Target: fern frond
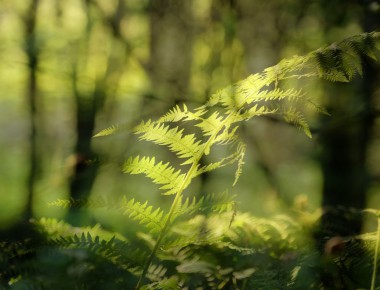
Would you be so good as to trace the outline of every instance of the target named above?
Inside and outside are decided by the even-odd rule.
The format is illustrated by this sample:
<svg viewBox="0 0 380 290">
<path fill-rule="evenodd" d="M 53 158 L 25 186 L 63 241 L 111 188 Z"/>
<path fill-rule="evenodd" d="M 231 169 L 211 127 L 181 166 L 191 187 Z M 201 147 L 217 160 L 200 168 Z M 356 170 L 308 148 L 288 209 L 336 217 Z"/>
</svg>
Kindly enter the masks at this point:
<svg viewBox="0 0 380 290">
<path fill-rule="evenodd" d="M 131 157 L 124 163 L 123 170 L 125 173 L 136 174 L 144 174 L 148 177 L 151 178 L 154 183 L 159 184 L 164 184 L 159 188 L 165 190 L 164 194 L 166 195 L 175 194 L 178 190 L 184 178 L 184 174 L 182 174 L 180 170 L 176 170 L 167 163 L 155 163 L 155 157 L 142 157 L 138 156 L 134 158 Z"/>
<path fill-rule="evenodd" d="M 376 51 L 380 50 L 380 32 L 373 32 L 371 33 L 366 33 L 348 38 L 336 44 L 330 45 L 329 47 L 317 50 L 311 53 L 314 60 L 317 64 L 317 68 L 319 76 L 330 81 L 339 81 L 346 82 L 351 80 L 356 73 L 362 74 L 362 65 L 361 63 L 364 56 L 366 56 L 376 60 Z"/>
<path fill-rule="evenodd" d="M 147 277 L 149 280 L 157 282 L 163 280 L 167 271 L 167 269 L 162 265 L 157 265 L 151 264 L 149 268 L 147 273 Z"/>
<path fill-rule="evenodd" d="M 355 71 L 350 64 L 349 59 L 342 49 L 336 45 L 331 45 L 329 48 L 317 50 L 314 54 L 315 59 L 317 66 L 319 76 L 330 81 L 347 82 L 351 80 L 355 73 Z"/>
<path fill-rule="evenodd" d="M 207 214 L 211 213 L 215 214 L 216 213 L 220 214 L 224 212 L 228 212 L 233 210 L 235 206 L 235 195 L 231 195 L 227 190 L 223 192 L 218 194 L 213 193 L 204 195 L 198 200 L 195 197 L 191 199 L 187 198 L 183 203 L 180 209 L 178 210 L 181 214 L 190 215 L 197 213 Z"/>
<path fill-rule="evenodd" d="M 237 152 L 239 152 L 239 157 L 237 165 L 237 168 L 235 172 L 235 178 L 233 183 L 233 187 L 236 184 L 242 172 L 242 170 L 244 163 L 244 159 L 246 151 L 246 145 L 242 142 L 240 143 L 239 143 L 237 148 Z"/>
<path fill-rule="evenodd" d="M 118 201 L 104 198 L 100 196 L 95 198 L 93 196 L 91 199 L 85 198 L 81 198 L 75 199 L 71 197 L 67 199 L 58 199 L 54 201 L 48 203 L 48 206 L 55 206 L 65 208 L 105 208 L 103 207 L 110 208 L 116 208 L 118 204 Z"/>
<path fill-rule="evenodd" d="M 63 208 L 81 208 L 85 206 L 88 202 L 88 200 L 86 199 L 78 199 L 70 198 L 68 199 L 58 199 L 54 201 L 48 203 L 48 206 L 55 206 Z"/>
<path fill-rule="evenodd" d="M 163 211 L 159 208 L 155 209 L 146 202 L 145 203 L 141 203 L 132 199 L 128 200 L 124 197 L 121 207 L 121 209 L 125 215 L 134 220 L 145 226 L 152 234 L 160 232 L 163 229 L 166 218 L 163 213 Z"/>
<path fill-rule="evenodd" d="M 305 104 L 309 107 L 311 108 L 316 112 L 320 114 L 322 114 L 327 116 L 331 116 L 327 109 L 322 106 L 311 99 L 312 98 L 308 98 L 305 100 Z"/>
<path fill-rule="evenodd" d="M 297 55 L 290 58 L 284 59 L 282 60 L 276 65 L 265 69 L 263 73 L 265 77 L 267 86 L 268 85 L 273 83 L 277 83 L 281 80 L 287 79 L 289 77 L 293 78 L 309 77 L 316 76 L 316 73 L 299 74 L 301 72 L 305 69 L 312 67 L 309 63 L 310 59 L 311 59 L 311 55 L 307 54 L 309 55 L 299 56 Z M 294 75 L 289 75 L 289 73 L 293 73 L 297 72 L 299 73 Z"/>
<path fill-rule="evenodd" d="M 241 156 L 245 153 L 240 150 L 236 150 L 236 152 L 234 152 L 228 156 L 221 159 L 221 160 L 214 162 L 210 163 L 199 168 L 194 176 L 194 177 L 202 174 L 206 172 L 209 172 L 214 170 L 234 163 L 240 160 Z"/>
<path fill-rule="evenodd" d="M 76 235 L 57 238 L 49 241 L 51 246 L 67 249 L 85 249 L 92 253 L 102 257 L 108 260 L 124 269 L 136 274 L 135 272 L 142 267 L 146 259 L 147 253 L 138 248 L 134 245 L 131 245 L 125 242 L 118 240 L 114 237 L 109 240 L 105 240 L 99 237 L 100 236 L 93 237 L 89 234 L 82 233 L 80 236 Z"/>
<path fill-rule="evenodd" d="M 158 119 L 157 123 L 172 122 L 186 121 L 195 120 L 199 120 L 203 114 L 204 115 L 206 112 L 206 110 L 196 110 L 193 112 L 188 110 L 187 106 L 184 103 L 182 109 L 177 105 L 166 113 L 165 115 Z"/>
<path fill-rule="evenodd" d="M 125 237 L 118 233 L 106 231 L 98 225 L 91 227 L 74 227 L 60 220 L 43 218 L 32 223 L 42 232 L 45 233 L 48 239 L 48 247 L 68 249 L 85 249 L 90 252 L 105 259 L 110 261 L 114 264 L 132 273 L 141 268 L 149 252 L 143 250 L 143 248 L 130 243 Z"/>
<path fill-rule="evenodd" d="M 214 112 L 212 115 L 207 118 L 202 119 L 202 121 L 201 122 L 196 124 L 195 126 L 199 127 L 201 129 L 204 136 L 210 136 L 216 133 L 214 132 L 220 130 L 220 127 L 224 118 L 223 116 L 219 116 L 221 115 L 217 112 Z"/>
<path fill-rule="evenodd" d="M 199 155 L 202 150 L 201 141 L 195 139 L 195 134 L 191 134 L 185 135 L 183 133 L 184 130 L 177 127 L 171 128 L 161 123 L 153 122 L 149 121 L 147 122 L 143 122 L 135 128 L 135 132 L 140 135 L 139 140 L 146 140 L 154 142 L 156 144 L 166 146 L 180 158 L 188 158 L 183 164 L 190 164 L 199 158 Z"/>
<path fill-rule="evenodd" d="M 271 114 L 274 114 L 278 112 L 278 110 L 277 108 L 271 109 L 263 105 L 260 105 L 260 106 L 257 104 L 252 107 L 247 109 L 247 110 L 236 117 L 236 121 L 247 121 L 254 117 Z"/>
<path fill-rule="evenodd" d="M 126 128 L 126 126 L 118 125 L 114 125 L 102 130 L 93 136 L 94 137 L 102 137 L 116 134 L 117 133 Z"/>
<path fill-rule="evenodd" d="M 293 108 L 290 108 L 283 111 L 283 116 L 286 122 L 287 122 L 294 125 L 300 129 L 310 138 L 312 138 L 312 135 L 309 126 L 302 113 Z"/>
<path fill-rule="evenodd" d="M 41 231 L 47 234 L 52 239 L 56 239 L 60 237 L 63 237 L 76 235 L 80 235 L 84 232 L 92 236 L 97 236 L 101 237 L 105 240 L 111 240 L 112 238 L 116 238 L 122 241 L 127 241 L 127 239 L 122 235 L 107 231 L 101 228 L 100 224 L 90 227 L 74 227 L 67 223 L 63 221 L 52 218 L 41 218 L 41 219 L 33 221 L 33 224 Z"/>
<path fill-rule="evenodd" d="M 146 289 L 149 290 L 169 290 L 180 289 L 184 288 L 180 286 L 180 282 L 178 277 L 179 276 L 175 275 L 168 278 L 165 277 L 159 281 L 151 283 L 148 285 L 146 285 Z"/>
<path fill-rule="evenodd" d="M 377 60 L 376 53 L 376 51 L 380 50 L 380 33 L 378 32 L 372 32 L 370 33 L 365 33 L 360 35 L 354 36 L 348 39 L 342 41 L 341 44 L 342 47 L 349 48 L 353 50 L 353 54 L 365 56 L 367 56 L 373 59 L 373 60 Z"/>
</svg>

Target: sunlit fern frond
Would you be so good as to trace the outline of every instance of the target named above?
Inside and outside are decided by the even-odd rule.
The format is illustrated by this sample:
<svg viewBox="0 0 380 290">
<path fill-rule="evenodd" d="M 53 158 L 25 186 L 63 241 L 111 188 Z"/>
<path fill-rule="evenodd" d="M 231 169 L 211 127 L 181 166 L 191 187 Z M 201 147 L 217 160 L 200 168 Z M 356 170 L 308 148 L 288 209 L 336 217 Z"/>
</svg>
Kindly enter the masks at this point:
<svg viewBox="0 0 380 290">
<path fill-rule="evenodd" d="M 154 209 L 153 206 L 148 205 L 148 202 L 143 203 L 133 200 L 135 199 L 128 200 L 124 197 L 121 207 L 121 209 L 125 215 L 134 220 L 145 226 L 150 232 L 152 234 L 160 232 L 163 229 L 166 218 L 163 211 L 159 208 Z"/>
<path fill-rule="evenodd" d="M 66 236 L 57 238 L 49 242 L 50 246 L 52 246 L 64 249 L 84 249 L 111 262 L 111 263 L 124 269 L 134 274 L 141 269 L 148 254 L 148 252 L 142 250 L 142 249 L 123 241 L 118 240 L 114 237 L 108 240 L 106 240 L 98 236 L 93 237 L 88 233 L 83 233 L 80 235 Z"/>
<path fill-rule="evenodd" d="M 138 156 L 134 158 L 131 157 L 124 163 L 123 170 L 125 173 L 136 174 L 144 174 L 151 179 L 154 183 L 164 185 L 159 188 L 165 191 L 163 193 L 167 195 L 176 193 L 180 186 L 184 178 L 184 174 L 182 174 L 180 170 L 176 170 L 175 168 L 171 167 L 169 163 L 155 162 L 155 157 L 142 157 Z"/>
<path fill-rule="evenodd" d="M 122 124 L 118 125 L 113 125 L 100 131 L 92 137 L 103 137 L 113 135 L 118 133 L 122 131 L 126 131 L 130 129 L 130 126 L 127 124 Z"/>
<path fill-rule="evenodd" d="M 167 271 L 167 269 L 162 265 L 151 264 L 149 268 L 147 273 L 147 277 L 150 281 L 157 282 L 163 280 Z"/>
<path fill-rule="evenodd" d="M 177 105 L 171 109 L 165 114 L 160 118 L 157 121 L 157 123 L 172 122 L 188 121 L 195 120 L 199 120 L 206 112 L 206 110 L 201 110 L 189 111 L 186 105 L 184 103 L 182 109 L 181 108 L 181 107 Z"/>
<path fill-rule="evenodd" d="M 209 117 L 205 118 L 202 119 L 201 122 L 197 123 L 195 126 L 199 127 L 201 129 L 204 136 L 210 136 L 218 132 L 224 119 L 224 116 L 222 116 L 217 112 L 213 112 Z"/>
<path fill-rule="evenodd" d="M 162 279 L 156 282 L 149 283 L 146 287 L 147 290 L 166 290 L 181 289 L 184 287 L 181 287 L 182 284 L 179 279 L 178 275 L 174 275 L 172 276 L 167 278 L 167 277 L 162 278 Z"/>
<path fill-rule="evenodd" d="M 186 221 L 178 222 L 172 227 L 170 232 L 165 238 L 162 243 L 162 249 L 160 250 L 166 251 L 177 248 L 182 248 L 191 245 L 213 245 L 217 247 L 227 247 L 230 243 L 223 241 L 224 235 L 228 230 L 229 223 L 222 223 L 220 220 L 220 215 L 213 215 L 208 215 L 210 216 L 201 215 L 197 215 Z"/>
<path fill-rule="evenodd" d="M 102 229 L 98 224 L 93 227 L 74 227 L 65 222 L 50 218 L 42 218 L 33 222 L 36 227 L 48 237 L 46 247 L 50 247 L 66 249 L 85 249 L 94 254 L 100 256 L 116 265 L 133 272 L 142 267 L 148 253 L 147 251 L 144 251 L 142 247 L 139 248 L 129 242 L 125 237 L 120 234 Z"/>
<path fill-rule="evenodd" d="M 274 107 L 273 108 L 267 107 L 269 106 L 255 104 L 254 106 L 250 107 L 248 107 L 238 115 L 234 116 L 234 122 L 248 121 L 249 120 L 254 117 L 262 116 L 263 115 L 274 114 L 278 113 L 278 108 Z"/>
<path fill-rule="evenodd" d="M 87 227 L 75 227 L 63 221 L 52 218 L 43 218 L 33 221 L 33 224 L 41 231 L 47 234 L 50 238 L 55 239 L 61 237 L 71 236 L 76 235 L 80 236 L 83 232 L 91 236 L 98 236 L 105 240 L 109 240 L 113 238 L 117 238 L 119 240 L 123 241 L 127 241 L 125 237 L 119 234 L 102 229 L 100 225 L 96 224 L 95 226 Z"/>
<path fill-rule="evenodd" d="M 118 200 L 113 200 L 105 198 L 101 196 L 97 196 L 99 197 L 85 198 L 78 198 L 76 199 L 71 197 L 67 199 L 58 199 L 54 201 L 48 203 L 48 206 L 55 206 L 63 208 L 114 208 L 118 207 Z"/>
<path fill-rule="evenodd" d="M 203 166 L 199 168 L 198 168 L 197 172 L 195 176 L 202 174 L 206 172 L 212 171 L 219 168 L 238 162 L 244 158 L 245 152 L 245 147 L 243 143 L 239 143 L 237 147 L 235 152 L 215 162 L 212 162 Z"/>
<path fill-rule="evenodd" d="M 295 126 L 301 130 L 310 138 L 312 138 L 312 134 L 311 133 L 310 128 L 302 113 L 294 108 L 288 108 L 284 110 L 283 111 L 283 115 L 284 119 L 287 123 L 295 125 Z"/>
<path fill-rule="evenodd" d="M 201 141 L 196 139 L 195 134 L 184 134 L 184 130 L 177 127 L 171 128 L 169 126 L 162 123 L 147 121 L 148 122 L 143 122 L 135 128 L 135 132 L 140 135 L 139 138 L 141 140 L 145 140 L 150 141 L 156 144 L 166 146 L 180 158 L 184 158 L 188 159 L 182 164 L 190 164 L 194 162 L 199 158 L 200 153 L 202 149 Z"/>
<path fill-rule="evenodd" d="M 230 212 L 234 210 L 236 205 L 235 199 L 236 195 L 231 195 L 228 191 L 224 191 L 224 192 L 216 194 L 217 193 L 207 194 L 203 195 L 198 199 L 194 197 L 192 198 L 186 198 L 182 204 L 178 211 L 181 215 L 192 215 L 197 213 L 206 215 L 226 212 Z"/>
</svg>

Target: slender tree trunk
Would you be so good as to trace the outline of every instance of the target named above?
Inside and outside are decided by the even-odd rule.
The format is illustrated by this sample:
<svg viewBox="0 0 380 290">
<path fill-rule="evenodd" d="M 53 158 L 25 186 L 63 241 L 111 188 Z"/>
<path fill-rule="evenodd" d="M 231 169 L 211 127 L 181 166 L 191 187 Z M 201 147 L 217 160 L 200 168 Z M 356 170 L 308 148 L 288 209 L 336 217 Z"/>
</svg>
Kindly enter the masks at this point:
<svg viewBox="0 0 380 290">
<path fill-rule="evenodd" d="M 98 167 L 97 163 L 92 162 L 96 155 L 92 148 L 92 138 L 94 131 L 96 115 L 102 104 L 105 97 L 103 88 L 96 82 L 93 94 L 82 93 L 78 87 L 79 77 L 79 63 L 73 63 L 72 85 L 75 102 L 76 132 L 76 141 L 74 149 L 73 160 L 74 169 L 70 182 L 70 196 L 75 199 L 85 199 L 89 197 L 95 180 Z M 75 225 L 80 225 L 88 222 L 89 217 L 81 209 L 71 208 L 68 217 L 69 222 Z M 86 53 L 89 51 L 89 41 L 92 28 L 91 4 L 89 0 L 85 0 L 84 3 L 87 14 L 87 25 L 86 34 L 84 37 Z M 87 58 L 87 54 L 83 57 Z"/>
<path fill-rule="evenodd" d="M 322 219 L 321 228 L 324 236 L 348 236 L 360 233 L 362 225 L 362 215 L 354 209 L 360 209 L 365 208 L 370 179 L 367 165 L 367 149 L 371 139 L 374 120 L 373 103 L 373 97 L 378 75 L 373 66 L 367 59 L 363 59 L 364 76 L 350 84 L 333 84 L 327 86 L 327 106 L 333 117 L 323 118 L 320 142 L 322 150 L 320 158 L 324 182 L 322 204 L 325 210 Z M 344 2 L 340 3 L 325 3 L 324 8 L 329 11 L 326 21 L 326 28 L 332 28 L 342 23 L 346 12 L 354 7 Z M 370 15 L 365 1 L 358 1 L 357 10 L 360 7 L 366 11 L 359 19 L 351 19 L 351 21 L 360 21 L 364 31 L 375 29 L 375 17 Z"/>
<path fill-rule="evenodd" d="M 324 257 L 334 254 L 334 248 L 344 248 L 344 239 L 340 238 L 354 236 L 362 232 L 363 215 L 360 210 L 366 207 L 368 190 L 370 185 L 370 176 L 367 166 L 368 156 L 367 151 L 371 140 L 374 121 L 373 98 L 378 79 L 378 74 L 367 59 L 363 59 L 363 77 L 356 80 L 349 84 L 338 84 L 325 85 L 327 107 L 332 116 L 321 118 L 322 124 L 320 137 L 321 153 L 320 158 L 324 183 L 323 187 L 322 204 L 324 211 L 321 221 L 320 228 L 316 235 L 318 247 Z M 344 23 L 346 12 L 353 9 L 352 5 L 357 5 L 355 9 L 365 9 L 369 8 L 360 1 L 356 3 L 341 1 L 326 1 L 323 6 L 326 11 L 326 29 L 330 29 Z M 334 270 L 327 272 L 326 267 L 321 269 L 320 275 L 323 286 L 329 289 L 351 289 L 348 281 L 343 281 Z M 365 23 L 370 21 L 371 17 L 366 11 L 360 18 L 349 19 L 361 23 L 364 31 L 375 29 Z M 349 270 L 345 269 L 345 276 L 350 276 Z"/>
<path fill-rule="evenodd" d="M 74 171 L 70 181 L 70 189 L 71 197 L 75 199 L 86 199 L 90 196 L 97 174 L 99 167 L 99 162 L 97 162 L 97 154 L 92 147 L 92 137 L 94 133 L 96 117 L 104 108 L 106 100 L 109 96 L 115 94 L 118 83 L 124 69 L 125 60 L 124 56 L 125 50 L 120 53 L 116 51 L 111 51 L 107 58 L 106 66 L 103 74 L 98 75 L 95 81 L 93 91 L 84 93 L 78 87 L 80 68 L 78 63 L 74 64 L 72 77 L 73 91 L 75 102 L 76 128 L 76 137 L 74 165 Z M 92 30 L 92 22 L 91 9 L 96 9 L 105 16 L 104 23 L 112 30 L 112 36 L 110 36 L 110 41 L 114 41 L 115 46 L 114 50 L 123 49 L 118 44 L 123 41 L 120 30 L 120 22 L 125 11 L 124 2 L 119 0 L 117 7 L 113 14 L 108 19 L 97 3 L 86 0 L 88 22 L 85 48 L 89 51 L 89 36 Z M 76 224 L 88 223 L 89 217 L 82 211 L 72 208 L 68 218 L 71 223 Z M 110 91 L 109 87 L 113 88 Z"/>
<path fill-rule="evenodd" d="M 25 50 L 28 62 L 28 82 L 26 94 L 29 107 L 30 128 L 29 143 L 30 141 L 29 154 L 29 165 L 30 165 L 27 183 L 27 205 L 24 214 L 25 220 L 28 220 L 33 215 L 32 211 L 34 192 L 35 194 L 35 184 L 38 177 L 39 165 L 39 158 L 37 140 L 37 106 L 38 102 L 37 81 L 37 69 L 39 61 L 38 50 L 35 28 L 36 29 L 37 12 L 39 0 L 32 0 L 24 20 L 25 32 Z"/>
<path fill-rule="evenodd" d="M 163 111 L 175 103 L 185 100 L 188 93 L 188 88 L 190 76 L 192 57 L 193 29 L 192 0 L 183 1 L 169 0 L 157 0 L 151 2 L 149 7 L 150 23 L 150 59 L 146 69 L 150 77 L 153 95 L 153 99 L 157 99 L 164 103 Z M 159 114 L 159 109 L 155 111 Z"/>
</svg>

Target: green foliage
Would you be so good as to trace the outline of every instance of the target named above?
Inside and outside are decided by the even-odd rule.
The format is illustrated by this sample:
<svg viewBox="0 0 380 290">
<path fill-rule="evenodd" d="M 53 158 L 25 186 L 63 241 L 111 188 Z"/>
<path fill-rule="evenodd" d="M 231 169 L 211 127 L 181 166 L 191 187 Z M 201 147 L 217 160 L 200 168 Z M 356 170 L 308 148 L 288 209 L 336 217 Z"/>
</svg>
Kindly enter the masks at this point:
<svg viewBox="0 0 380 290">
<path fill-rule="evenodd" d="M 306 55 L 283 60 L 276 65 L 216 92 L 205 105 L 190 111 L 186 106 L 176 106 L 156 121 L 150 120 L 142 122 L 134 128 L 134 133 L 142 140 L 167 148 L 175 158 L 170 161 L 156 161 L 157 156 L 130 157 L 123 165 L 123 172 L 131 174 L 143 174 L 159 185 L 162 193 L 173 199 L 170 209 L 166 212 L 145 202 L 125 198 L 120 201 L 108 201 L 104 199 L 76 200 L 56 200 L 50 205 L 65 207 L 104 207 L 116 211 L 142 225 L 134 240 L 128 240 L 121 234 L 106 231 L 97 226 L 89 228 L 75 228 L 61 221 L 42 219 L 32 223 L 46 239 L 32 245 L 28 239 L 15 243 L 0 243 L 3 265 L 1 283 L 6 287 L 12 284 L 18 287 L 61 289 L 175 289 L 321 289 L 320 274 L 324 267 L 334 267 L 339 278 L 333 277 L 342 287 L 357 288 L 377 285 L 376 266 L 379 236 L 371 233 L 362 236 L 346 237 L 342 242 L 346 250 L 337 255 L 329 253 L 321 258 L 313 246 L 311 235 L 301 222 L 286 216 L 280 216 L 269 219 L 259 218 L 237 211 L 233 196 L 226 191 L 220 194 L 203 194 L 199 197 L 186 197 L 185 191 L 197 176 L 233 164 L 237 165 L 234 184 L 238 180 L 243 166 L 246 146 L 238 134 L 241 123 L 262 115 L 278 115 L 301 129 L 310 138 L 311 132 L 301 109 L 307 105 L 324 114 L 324 109 L 306 96 L 307 92 L 302 87 L 302 79 L 314 77 L 324 78 L 330 81 L 350 81 L 356 73 L 362 74 L 361 63 L 363 57 L 375 58 L 375 53 L 380 47 L 380 33 L 374 32 L 352 37 L 334 45 L 316 50 Z M 219 159 L 210 161 L 205 156 L 212 155 L 213 149 L 225 147 L 227 154 Z M 375 273 L 365 281 L 361 281 L 350 275 L 354 273 Z M 41 268 L 55 265 L 55 275 L 49 276 L 41 272 Z M 96 136 L 109 135 L 117 131 L 117 126 L 100 131 Z M 300 81 L 300 88 L 289 87 L 289 80 Z M 56 273 L 69 273 L 64 279 Z"/>
</svg>

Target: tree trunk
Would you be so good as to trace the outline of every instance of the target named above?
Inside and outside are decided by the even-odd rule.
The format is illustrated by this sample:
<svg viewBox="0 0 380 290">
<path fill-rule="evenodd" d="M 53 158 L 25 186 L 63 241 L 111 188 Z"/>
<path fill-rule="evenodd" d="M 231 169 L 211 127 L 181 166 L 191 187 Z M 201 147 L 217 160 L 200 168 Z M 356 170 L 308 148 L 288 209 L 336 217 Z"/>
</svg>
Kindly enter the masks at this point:
<svg viewBox="0 0 380 290">
<path fill-rule="evenodd" d="M 173 104 L 186 99 L 187 95 L 191 69 L 192 55 L 193 31 L 192 26 L 193 22 L 192 7 L 193 1 L 159 0 L 151 1 L 149 8 L 150 22 L 150 58 L 146 68 L 151 81 L 152 93 L 152 98 L 162 103 L 155 104 L 149 101 L 149 105 L 156 107 L 161 105 L 163 111 L 173 106 Z M 161 112 L 156 109 L 157 114 Z"/>
<path fill-rule="evenodd" d="M 327 106 L 332 117 L 323 117 L 320 143 L 322 148 L 320 158 L 324 180 L 322 204 L 324 211 L 321 223 L 321 228 L 323 236 L 348 236 L 360 233 L 362 225 L 362 215 L 356 210 L 366 207 L 366 199 L 370 182 L 370 178 L 367 166 L 367 150 L 371 139 L 374 120 L 373 98 L 378 74 L 369 60 L 363 59 L 364 76 L 350 84 L 333 84 L 328 86 L 327 93 Z M 354 7 L 344 2 L 340 3 L 333 2 L 325 3 L 324 8 L 329 11 L 326 15 L 330 15 L 326 20 L 326 28 L 332 28 L 342 22 L 346 12 Z M 350 20 L 361 22 L 364 31 L 370 31 L 376 29 L 376 20 L 375 15 L 370 13 L 367 6 L 358 1 L 362 5 L 355 8 L 361 8 L 365 11 L 361 18 Z"/>
<path fill-rule="evenodd" d="M 33 204 L 33 199 L 35 192 L 35 184 L 38 177 L 39 165 L 39 159 L 37 139 L 37 106 L 38 102 L 37 81 L 37 69 L 39 61 L 38 48 L 35 29 L 36 29 L 37 12 L 38 8 L 39 0 L 32 0 L 29 7 L 26 15 L 24 19 L 25 31 L 25 50 L 28 62 L 28 82 L 26 94 L 29 105 L 30 131 L 29 139 L 30 144 L 29 151 L 29 174 L 27 182 L 27 203 L 24 215 L 24 220 L 26 221 L 33 216 L 32 208 Z"/>
<path fill-rule="evenodd" d="M 90 196 L 97 174 L 99 166 L 97 154 L 92 147 L 92 138 L 94 133 L 96 117 L 104 108 L 106 100 L 114 96 L 120 78 L 124 69 L 125 59 L 126 44 L 122 38 L 120 30 L 120 24 L 125 13 L 125 9 L 124 2 L 120 0 L 113 14 L 109 15 L 105 14 L 97 3 L 86 0 L 86 5 L 88 21 L 86 41 L 85 47 L 90 51 L 89 44 L 89 36 L 92 30 L 92 22 L 91 9 L 96 9 L 104 18 L 104 22 L 113 33 L 107 37 L 115 44 L 107 57 L 104 72 L 98 75 L 94 83 L 94 88 L 92 92 L 82 92 L 78 86 L 80 69 L 79 63 L 73 63 L 73 69 L 72 82 L 75 101 L 76 129 L 76 142 L 74 150 L 74 171 L 70 181 L 70 194 L 73 199 L 86 199 Z M 71 208 L 68 219 L 72 223 L 78 225 L 88 223 L 90 218 L 82 209 Z M 125 47 L 125 51 L 116 51 Z"/>
</svg>

